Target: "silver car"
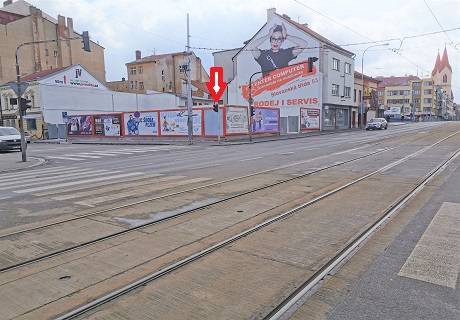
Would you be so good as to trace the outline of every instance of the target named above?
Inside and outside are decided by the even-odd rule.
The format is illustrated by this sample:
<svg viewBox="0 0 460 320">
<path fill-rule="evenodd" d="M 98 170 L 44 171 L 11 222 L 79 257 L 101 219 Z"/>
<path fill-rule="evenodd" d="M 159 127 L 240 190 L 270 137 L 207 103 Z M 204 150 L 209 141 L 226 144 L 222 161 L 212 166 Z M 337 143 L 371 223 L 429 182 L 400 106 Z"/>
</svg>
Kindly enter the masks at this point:
<svg viewBox="0 0 460 320">
<path fill-rule="evenodd" d="M 12 127 L 0 127 L 0 150 L 15 150 L 13 149 L 21 150 L 21 136 L 19 132 L 16 128 Z"/>
<path fill-rule="evenodd" d="M 368 122 L 366 126 L 366 130 L 377 130 L 375 129 L 381 130 L 385 129 L 385 131 L 388 127 L 388 124 L 385 118 L 373 118 Z"/>
</svg>

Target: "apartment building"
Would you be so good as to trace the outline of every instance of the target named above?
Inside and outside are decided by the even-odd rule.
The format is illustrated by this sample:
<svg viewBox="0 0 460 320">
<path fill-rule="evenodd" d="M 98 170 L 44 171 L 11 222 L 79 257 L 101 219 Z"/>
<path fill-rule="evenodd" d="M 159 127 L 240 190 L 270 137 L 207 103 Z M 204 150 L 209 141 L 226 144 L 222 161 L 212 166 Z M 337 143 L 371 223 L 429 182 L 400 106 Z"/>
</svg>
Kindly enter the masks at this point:
<svg viewBox="0 0 460 320">
<path fill-rule="evenodd" d="M 0 84 L 15 80 L 16 76 L 15 61 L 16 48 L 22 43 L 55 39 L 56 42 L 37 44 L 24 46 L 19 50 L 20 68 L 21 76 L 43 71 L 67 67 L 76 64 L 81 64 L 93 74 L 100 81 L 105 81 L 104 47 L 95 42 L 90 41 L 91 52 L 82 51 L 81 35 L 73 29 L 73 19 L 59 15 L 57 20 L 23 0 L 13 1 L 9 0 L 4 2 L 0 10 Z"/>
</svg>

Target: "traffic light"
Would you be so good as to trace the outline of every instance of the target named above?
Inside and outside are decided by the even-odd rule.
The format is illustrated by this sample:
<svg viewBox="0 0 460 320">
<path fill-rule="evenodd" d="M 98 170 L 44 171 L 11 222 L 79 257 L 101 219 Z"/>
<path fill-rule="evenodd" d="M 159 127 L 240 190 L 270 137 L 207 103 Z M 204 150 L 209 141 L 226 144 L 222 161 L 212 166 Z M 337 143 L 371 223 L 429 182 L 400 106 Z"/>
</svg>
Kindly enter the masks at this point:
<svg viewBox="0 0 460 320">
<path fill-rule="evenodd" d="M 316 57 L 309 57 L 308 60 L 308 72 L 312 72 L 313 70 L 313 66 L 314 62 L 315 62 L 319 59 Z"/>
<path fill-rule="evenodd" d="M 32 101 L 24 98 L 21 98 L 20 101 L 19 109 L 23 116 L 24 114 L 25 116 L 27 109 L 31 109 L 31 105 L 28 104 Z"/>
<path fill-rule="evenodd" d="M 88 31 L 83 31 L 82 36 L 83 50 L 89 52 L 91 52 L 90 44 L 89 33 Z"/>
<path fill-rule="evenodd" d="M 214 112 L 218 112 L 218 104 L 216 103 L 214 104 L 213 105 L 213 110 Z"/>
<path fill-rule="evenodd" d="M 251 105 L 250 107 L 250 114 L 252 118 L 255 114 L 255 111 L 253 107 Z"/>
</svg>

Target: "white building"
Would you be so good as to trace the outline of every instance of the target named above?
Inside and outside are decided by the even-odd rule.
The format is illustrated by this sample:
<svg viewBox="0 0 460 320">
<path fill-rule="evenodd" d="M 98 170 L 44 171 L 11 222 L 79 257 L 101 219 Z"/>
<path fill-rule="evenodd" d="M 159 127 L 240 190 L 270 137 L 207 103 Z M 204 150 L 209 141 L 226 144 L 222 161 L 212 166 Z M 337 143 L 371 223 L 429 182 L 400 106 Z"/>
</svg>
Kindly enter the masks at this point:
<svg viewBox="0 0 460 320">
<path fill-rule="evenodd" d="M 78 64 L 64 68 L 42 71 L 23 77 L 21 81 L 29 83 L 23 97 L 31 101 L 32 108 L 26 114 L 24 128 L 35 139 L 46 137 L 52 138 L 65 137 L 65 125 L 64 121 L 65 115 L 92 114 L 100 114 L 118 112 L 157 110 L 165 110 L 185 106 L 185 99 L 169 93 L 163 93 L 151 91 L 147 94 L 139 94 L 110 91 L 105 85 L 94 77 L 82 66 Z M 7 83 L 0 87 L 1 115 L 4 125 L 18 127 L 18 104 L 12 104 L 11 98 L 16 98 L 16 94 Z"/>
<path fill-rule="evenodd" d="M 277 14 L 275 9 L 267 9 L 267 21 L 262 27 L 243 47 L 214 53 L 214 66 L 224 66 L 224 80 L 229 83 L 227 91 L 223 97 L 225 104 L 249 106 L 249 95 L 253 98 L 253 107 L 278 107 L 280 111 L 282 133 L 312 130 L 330 130 L 350 128 L 350 120 L 358 111 L 353 105 L 354 71 L 354 54 L 340 47 L 312 30 L 305 24 L 300 24 L 292 20 L 288 16 Z M 308 60 L 315 57 L 312 70 L 309 70 Z M 248 89 L 251 79 L 251 90 Z"/>
</svg>

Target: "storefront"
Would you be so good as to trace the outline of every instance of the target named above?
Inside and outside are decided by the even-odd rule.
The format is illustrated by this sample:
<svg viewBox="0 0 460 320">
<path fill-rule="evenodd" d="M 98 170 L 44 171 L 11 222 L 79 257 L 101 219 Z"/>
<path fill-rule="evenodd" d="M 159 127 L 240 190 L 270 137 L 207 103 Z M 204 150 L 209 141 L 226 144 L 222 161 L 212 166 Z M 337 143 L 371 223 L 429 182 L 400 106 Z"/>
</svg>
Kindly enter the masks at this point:
<svg viewBox="0 0 460 320">
<path fill-rule="evenodd" d="M 329 130 L 346 129 L 350 128 L 350 121 L 351 117 L 350 108 L 341 106 L 325 105 L 323 107 L 323 130 Z"/>
</svg>

